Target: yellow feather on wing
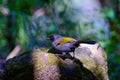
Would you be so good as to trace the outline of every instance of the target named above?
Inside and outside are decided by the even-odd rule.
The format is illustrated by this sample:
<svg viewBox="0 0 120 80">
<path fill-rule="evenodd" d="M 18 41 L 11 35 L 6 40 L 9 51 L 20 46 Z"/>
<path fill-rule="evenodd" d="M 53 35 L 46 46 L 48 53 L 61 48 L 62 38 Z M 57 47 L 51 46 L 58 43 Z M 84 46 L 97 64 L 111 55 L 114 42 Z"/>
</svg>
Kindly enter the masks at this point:
<svg viewBox="0 0 120 80">
<path fill-rule="evenodd" d="M 68 43 L 74 41 L 75 41 L 75 39 L 67 37 L 63 37 L 65 38 L 61 39 L 59 43 L 58 44 L 58 45 L 62 45 L 66 43 Z"/>
</svg>

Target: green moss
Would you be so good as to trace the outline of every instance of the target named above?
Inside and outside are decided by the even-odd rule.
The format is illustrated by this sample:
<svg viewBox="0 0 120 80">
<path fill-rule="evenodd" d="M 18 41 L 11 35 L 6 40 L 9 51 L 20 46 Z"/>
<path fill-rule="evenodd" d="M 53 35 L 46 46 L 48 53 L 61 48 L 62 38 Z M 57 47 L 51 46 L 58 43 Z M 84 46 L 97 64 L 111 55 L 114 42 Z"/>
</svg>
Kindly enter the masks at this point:
<svg viewBox="0 0 120 80">
<path fill-rule="evenodd" d="M 96 66 L 95 62 L 91 59 L 87 58 L 79 58 L 79 60 L 83 63 L 84 67 L 86 67 L 88 70 L 93 71 L 94 71 L 94 70 Z"/>
<path fill-rule="evenodd" d="M 98 75 L 102 73 L 103 71 L 103 66 L 99 64 L 98 66 L 97 64 L 97 69 L 96 74 L 98 74 Z"/>
<path fill-rule="evenodd" d="M 34 51 L 33 57 L 35 58 L 34 61 L 37 65 L 41 66 L 50 65 L 48 66 L 53 65 L 57 65 L 58 64 L 58 60 L 56 56 L 54 54 L 48 53 L 47 54 L 47 50 L 41 49 L 38 51 Z"/>
</svg>

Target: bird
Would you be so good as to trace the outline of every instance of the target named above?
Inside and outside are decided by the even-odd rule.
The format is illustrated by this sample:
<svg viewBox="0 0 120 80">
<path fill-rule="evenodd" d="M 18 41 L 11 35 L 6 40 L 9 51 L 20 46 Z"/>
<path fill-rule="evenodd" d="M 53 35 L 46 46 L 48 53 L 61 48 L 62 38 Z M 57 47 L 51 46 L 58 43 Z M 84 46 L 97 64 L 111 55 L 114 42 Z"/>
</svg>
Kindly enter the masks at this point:
<svg viewBox="0 0 120 80">
<path fill-rule="evenodd" d="M 50 35 L 47 39 L 51 41 L 54 48 L 61 52 L 63 57 L 65 55 L 67 54 L 65 53 L 73 52 L 73 57 L 75 57 L 75 52 L 74 54 L 75 46 L 73 45 L 77 40 L 76 39 L 69 37 L 65 37 L 58 34 L 54 34 Z"/>
<path fill-rule="evenodd" d="M 76 48 L 79 46 L 81 45 L 79 44 L 82 44 L 93 45 L 97 43 L 96 41 L 88 40 L 77 40 L 73 38 L 69 37 L 65 37 L 58 34 L 54 34 L 50 35 L 47 39 L 51 41 L 54 48 L 61 52 L 62 52 L 63 57 L 65 55 L 67 54 L 65 53 L 73 52 L 73 56 L 75 59 L 75 51 L 74 53 L 75 49 Z"/>
</svg>

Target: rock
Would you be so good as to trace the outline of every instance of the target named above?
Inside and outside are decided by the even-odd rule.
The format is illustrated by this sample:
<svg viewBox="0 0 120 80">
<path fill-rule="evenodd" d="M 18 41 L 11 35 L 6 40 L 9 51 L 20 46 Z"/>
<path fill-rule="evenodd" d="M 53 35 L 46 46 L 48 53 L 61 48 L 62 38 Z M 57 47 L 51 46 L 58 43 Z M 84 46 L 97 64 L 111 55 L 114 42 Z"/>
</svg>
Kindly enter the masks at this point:
<svg viewBox="0 0 120 80">
<path fill-rule="evenodd" d="M 5 64 L 4 67 L 4 73 L 3 71 L 1 80 L 108 80 L 104 78 L 103 79 L 103 75 L 102 74 L 104 73 L 105 76 L 108 74 L 103 72 L 102 72 L 104 67 L 101 67 L 101 62 L 100 65 L 98 65 L 96 64 L 99 64 L 99 61 L 95 60 L 93 59 L 95 58 L 90 57 L 92 53 L 87 53 L 89 52 L 89 48 L 87 52 L 83 47 L 81 52 L 81 48 L 77 47 L 75 51 L 76 56 L 75 59 L 71 59 L 70 57 L 65 57 L 65 59 L 63 59 L 60 57 L 56 57 L 56 55 L 50 51 L 50 50 L 46 48 L 42 48 L 31 51 L 26 52 L 20 55 L 8 60 Z"/>
<path fill-rule="evenodd" d="M 91 71 L 99 80 L 109 80 L 107 72 L 108 72 L 107 62 L 107 58 L 106 54 L 104 50 L 100 45 L 99 43 L 94 44 L 96 45 L 92 45 L 80 44 L 81 45 L 77 48 L 76 48 L 75 52 L 76 56 L 76 58 L 82 62 L 84 67 Z"/>
</svg>

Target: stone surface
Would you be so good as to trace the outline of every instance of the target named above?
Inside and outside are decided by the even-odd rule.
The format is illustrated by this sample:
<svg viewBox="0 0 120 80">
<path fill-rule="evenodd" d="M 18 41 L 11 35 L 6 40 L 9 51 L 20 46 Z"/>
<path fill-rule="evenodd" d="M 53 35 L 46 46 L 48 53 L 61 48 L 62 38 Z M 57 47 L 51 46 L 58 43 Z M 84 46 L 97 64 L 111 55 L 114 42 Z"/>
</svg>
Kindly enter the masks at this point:
<svg viewBox="0 0 120 80">
<path fill-rule="evenodd" d="M 0 73 L 2 76 L 0 79 L 3 80 L 108 80 L 107 77 L 106 57 L 105 57 L 101 57 L 106 54 L 101 51 L 103 49 L 101 48 L 98 49 L 99 51 L 97 54 L 97 55 L 94 55 L 93 54 L 89 48 L 81 47 L 77 47 L 75 51 L 75 57 L 73 60 L 70 55 L 64 58 L 64 59 L 55 55 L 53 52 L 52 54 L 50 50 L 46 48 L 42 48 L 27 52 L 24 53 L 11 59 L 10 59 L 5 63 L 4 68 L 4 72 L 2 73 Z M 103 59 L 104 60 L 99 60 L 99 58 Z M 103 54 L 99 53 L 100 52 L 102 52 L 102 53 Z M 102 54 L 100 55 L 99 56 L 98 54 Z M 54 49 L 51 50 L 54 51 Z M 56 52 L 55 52 L 56 54 L 58 53 Z"/>
</svg>

